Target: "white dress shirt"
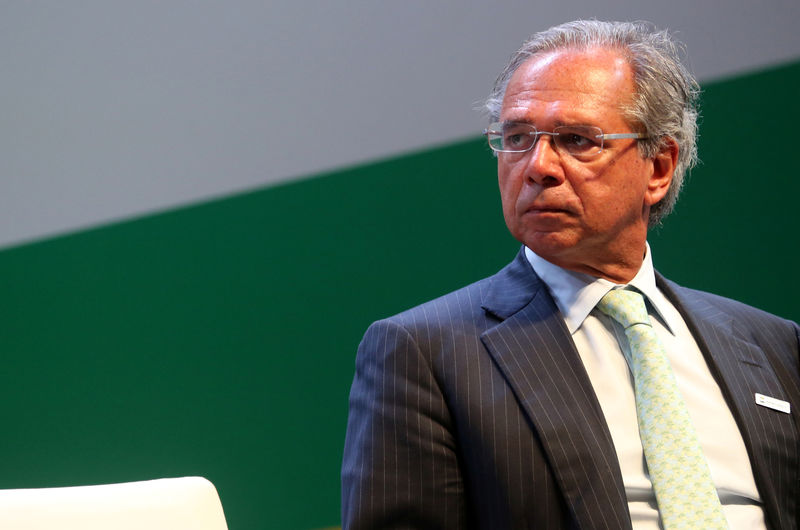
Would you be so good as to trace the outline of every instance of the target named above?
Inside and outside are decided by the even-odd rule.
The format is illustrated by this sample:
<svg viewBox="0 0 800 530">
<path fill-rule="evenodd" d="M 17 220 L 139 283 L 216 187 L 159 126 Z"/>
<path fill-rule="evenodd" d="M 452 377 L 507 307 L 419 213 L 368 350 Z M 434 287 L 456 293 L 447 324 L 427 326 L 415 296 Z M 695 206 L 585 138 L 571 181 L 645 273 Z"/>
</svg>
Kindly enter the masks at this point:
<svg viewBox="0 0 800 530">
<path fill-rule="evenodd" d="M 526 256 L 536 272 L 546 285 L 561 312 L 588 374 L 610 430 L 619 462 L 634 528 L 639 530 L 660 528 L 655 497 L 647 471 L 638 430 L 632 376 L 621 348 L 628 349 L 628 343 L 621 325 L 595 308 L 600 299 L 616 285 L 610 281 L 563 269 L 545 260 L 526 248 Z M 678 311 L 656 287 L 650 249 L 648 244 L 643 265 L 629 285 L 644 293 L 655 330 L 665 349 L 696 430 L 731 529 L 765 529 L 761 498 L 756 488 L 747 452 L 735 421 L 695 341 Z"/>
</svg>

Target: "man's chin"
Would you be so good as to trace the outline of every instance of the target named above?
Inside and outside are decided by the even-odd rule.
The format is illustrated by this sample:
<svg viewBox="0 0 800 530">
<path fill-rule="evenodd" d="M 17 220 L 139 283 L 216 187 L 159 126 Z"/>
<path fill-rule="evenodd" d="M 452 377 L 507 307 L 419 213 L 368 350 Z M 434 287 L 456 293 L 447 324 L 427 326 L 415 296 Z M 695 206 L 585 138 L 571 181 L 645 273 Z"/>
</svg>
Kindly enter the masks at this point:
<svg viewBox="0 0 800 530">
<path fill-rule="evenodd" d="M 572 234 L 562 231 L 540 231 L 521 239 L 526 246 L 539 256 L 549 261 L 554 262 L 564 255 L 569 255 L 574 248 L 577 242 L 577 238 Z"/>
</svg>

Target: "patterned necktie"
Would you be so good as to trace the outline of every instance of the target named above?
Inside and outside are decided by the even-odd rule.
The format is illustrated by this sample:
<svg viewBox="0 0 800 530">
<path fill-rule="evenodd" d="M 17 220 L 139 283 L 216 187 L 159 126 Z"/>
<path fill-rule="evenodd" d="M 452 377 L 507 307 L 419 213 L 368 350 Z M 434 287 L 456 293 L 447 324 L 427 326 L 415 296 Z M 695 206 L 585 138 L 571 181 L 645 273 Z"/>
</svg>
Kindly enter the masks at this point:
<svg viewBox="0 0 800 530">
<path fill-rule="evenodd" d="M 654 489 L 663 526 L 668 530 L 676 528 L 695 529 L 728 529 L 713 481 L 684 401 L 677 386 L 670 364 L 651 324 L 642 294 L 630 290 L 616 289 L 606 294 L 596 307 L 621 324 L 624 328 L 631 352 L 630 364 L 633 375 L 638 424 L 645 457 Z"/>
</svg>

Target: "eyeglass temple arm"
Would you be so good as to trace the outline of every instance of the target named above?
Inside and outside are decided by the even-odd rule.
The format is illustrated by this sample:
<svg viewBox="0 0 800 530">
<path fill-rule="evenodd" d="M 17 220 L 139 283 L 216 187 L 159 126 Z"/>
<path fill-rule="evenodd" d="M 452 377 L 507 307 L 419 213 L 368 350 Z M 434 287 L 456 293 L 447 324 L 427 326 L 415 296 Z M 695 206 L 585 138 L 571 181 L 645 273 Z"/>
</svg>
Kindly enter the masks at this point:
<svg viewBox="0 0 800 530">
<path fill-rule="evenodd" d="M 648 137 L 643 133 L 613 133 L 611 134 L 606 134 L 598 135 L 597 138 L 601 138 L 605 140 L 610 139 L 629 139 L 627 138 L 636 139 L 643 139 Z"/>
</svg>

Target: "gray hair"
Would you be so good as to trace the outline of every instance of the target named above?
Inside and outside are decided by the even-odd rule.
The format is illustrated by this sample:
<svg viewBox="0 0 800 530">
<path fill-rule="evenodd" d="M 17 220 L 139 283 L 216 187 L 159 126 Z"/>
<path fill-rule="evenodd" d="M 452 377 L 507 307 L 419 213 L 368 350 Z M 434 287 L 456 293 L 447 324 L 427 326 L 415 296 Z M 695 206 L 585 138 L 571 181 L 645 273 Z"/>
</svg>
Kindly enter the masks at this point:
<svg viewBox="0 0 800 530">
<path fill-rule="evenodd" d="M 498 121 L 506 88 L 514 72 L 525 62 L 536 55 L 567 48 L 582 49 L 596 47 L 618 49 L 628 61 L 634 73 L 635 95 L 633 102 L 623 107 L 622 112 L 631 125 L 642 129 L 648 138 L 639 141 L 640 153 L 645 157 L 653 157 L 667 145 L 667 139 L 672 138 L 678 144 L 679 154 L 670 187 L 665 197 L 650 209 L 649 226 L 656 226 L 672 211 L 688 170 L 693 167 L 697 159 L 696 137 L 697 133 L 697 101 L 700 90 L 696 80 L 680 61 L 679 54 L 681 47 L 666 31 L 659 31 L 647 22 L 610 22 L 591 20 L 579 20 L 559 25 L 533 35 L 512 57 L 496 81 L 485 106 L 491 122 Z"/>
</svg>

